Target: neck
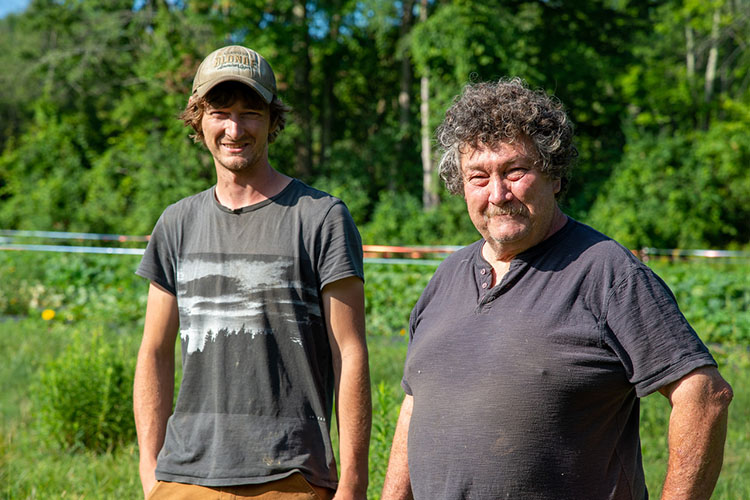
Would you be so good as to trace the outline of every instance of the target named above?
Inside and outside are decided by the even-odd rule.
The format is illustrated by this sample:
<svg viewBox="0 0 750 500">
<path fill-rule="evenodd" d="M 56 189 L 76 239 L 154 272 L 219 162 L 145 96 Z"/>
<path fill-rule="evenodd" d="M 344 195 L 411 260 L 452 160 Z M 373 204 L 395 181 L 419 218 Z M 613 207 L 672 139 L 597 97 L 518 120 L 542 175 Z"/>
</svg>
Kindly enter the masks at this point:
<svg viewBox="0 0 750 500">
<path fill-rule="evenodd" d="M 252 205 L 268 199 L 281 192 L 290 182 L 291 178 L 275 170 L 267 163 L 265 168 L 248 171 L 233 171 L 217 167 L 217 180 L 215 195 L 220 204 L 232 210 Z"/>
</svg>

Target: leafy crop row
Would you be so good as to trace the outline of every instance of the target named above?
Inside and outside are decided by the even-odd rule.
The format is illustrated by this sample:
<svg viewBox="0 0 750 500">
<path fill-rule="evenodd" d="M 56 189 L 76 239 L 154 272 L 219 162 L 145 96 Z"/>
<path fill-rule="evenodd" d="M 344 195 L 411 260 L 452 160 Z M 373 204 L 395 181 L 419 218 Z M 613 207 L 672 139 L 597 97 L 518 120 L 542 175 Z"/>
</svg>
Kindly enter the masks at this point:
<svg viewBox="0 0 750 500">
<path fill-rule="evenodd" d="M 650 266 L 665 280 L 672 290 L 684 314 L 705 342 L 715 343 L 750 344 L 750 263 L 746 261 L 685 261 L 671 262 L 667 260 L 649 261 Z"/>
</svg>

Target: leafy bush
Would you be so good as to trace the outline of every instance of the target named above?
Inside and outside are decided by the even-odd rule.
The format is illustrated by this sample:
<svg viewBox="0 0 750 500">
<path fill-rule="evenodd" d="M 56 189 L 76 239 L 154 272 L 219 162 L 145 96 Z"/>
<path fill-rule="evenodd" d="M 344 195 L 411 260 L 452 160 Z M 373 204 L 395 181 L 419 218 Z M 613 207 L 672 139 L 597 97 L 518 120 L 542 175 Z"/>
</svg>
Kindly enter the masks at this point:
<svg viewBox="0 0 750 500">
<path fill-rule="evenodd" d="M 365 287 L 367 334 L 380 336 L 405 335 L 408 330 L 409 316 L 413 307 L 435 270 L 434 266 L 371 264 L 365 268 L 367 282 Z"/>
<path fill-rule="evenodd" d="M 406 193 L 396 193 L 387 191 L 382 193 L 369 223 L 360 228 L 364 243 L 368 244 L 403 245 L 466 245 L 478 239 L 479 235 L 472 224 L 467 212 L 464 200 L 459 197 L 446 195 L 439 206 L 429 211 L 424 211 L 420 200 Z"/>
<path fill-rule="evenodd" d="M 134 364 L 133 356 L 125 354 L 121 343 L 112 344 L 103 340 L 99 332 L 84 338 L 78 335 L 59 357 L 47 363 L 41 370 L 33 392 L 42 437 L 50 444 L 73 450 L 91 450 L 97 452 L 110 451 L 123 444 L 131 442 L 135 437 L 135 429 L 133 420 L 132 391 Z"/>
<path fill-rule="evenodd" d="M 67 254 L 54 254 L 43 252 L 0 252 L 0 268 L 3 278 L 0 282 L 0 316 L 35 316 L 45 309 L 54 310 L 58 318 L 69 321 L 97 316 L 118 325 L 141 320 L 145 311 L 147 282 L 134 274 L 139 256 Z"/>
<path fill-rule="evenodd" d="M 707 131 L 693 131 L 669 135 L 634 137 L 630 139 L 623 158 L 614 170 L 612 179 L 607 187 L 600 195 L 590 212 L 589 223 L 631 248 L 653 247 L 664 248 L 725 248 L 731 245 L 746 245 L 750 240 L 750 226 L 746 223 L 750 215 L 750 180 L 745 171 L 750 158 L 750 133 L 744 125 L 740 127 L 733 123 L 719 123 Z"/>
<path fill-rule="evenodd" d="M 354 178 L 349 178 L 344 182 L 328 177 L 320 177 L 312 183 L 312 186 L 328 193 L 342 200 L 347 206 L 356 224 L 361 225 L 364 223 L 365 217 L 371 208 L 372 201 L 367 191 L 367 187 L 362 180 Z"/>
<path fill-rule="evenodd" d="M 747 282 L 747 277 L 750 273 L 750 265 L 746 262 L 720 262 L 652 260 L 647 263 L 665 280 L 672 290 L 685 316 L 704 341 L 712 343 L 745 344 L 750 343 L 750 288 Z"/>
</svg>

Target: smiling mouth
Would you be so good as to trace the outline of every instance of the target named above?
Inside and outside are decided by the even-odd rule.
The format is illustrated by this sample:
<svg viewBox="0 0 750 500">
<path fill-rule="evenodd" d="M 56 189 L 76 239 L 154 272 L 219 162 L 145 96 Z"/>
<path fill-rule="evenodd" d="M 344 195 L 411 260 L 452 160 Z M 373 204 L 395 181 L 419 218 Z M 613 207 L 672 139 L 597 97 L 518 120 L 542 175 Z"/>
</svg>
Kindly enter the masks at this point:
<svg viewBox="0 0 750 500">
<path fill-rule="evenodd" d="M 221 146 L 226 149 L 233 151 L 240 151 L 244 149 L 249 144 L 245 143 L 221 143 Z"/>
</svg>

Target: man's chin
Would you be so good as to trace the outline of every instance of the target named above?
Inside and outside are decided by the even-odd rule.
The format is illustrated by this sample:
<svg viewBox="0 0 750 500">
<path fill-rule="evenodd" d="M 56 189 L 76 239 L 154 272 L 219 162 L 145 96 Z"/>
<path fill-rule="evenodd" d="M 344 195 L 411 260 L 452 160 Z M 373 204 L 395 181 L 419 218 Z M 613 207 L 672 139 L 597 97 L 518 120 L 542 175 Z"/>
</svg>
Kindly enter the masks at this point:
<svg viewBox="0 0 750 500">
<path fill-rule="evenodd" d="M 507 236 L 504 235 L 499 237 L 493 236 L 484 239 L 495 245 L 506 245 L 518 241 L 520 238 L 512 236 Z"/>
<path fill-rule="evenodd" d="M 243 159 L 234 159 L 234 161 L 231 159 L 222 163 L 227 170 L 234 172 L 241 172 L 249 168 L 249 162 Z"/>
<path fill-rule="evenodd" d="M 529 233 L 529 228 L 524 227 L 514 231 L 490 232 L 489 231 L 485 239 L 499 245 L 514 243 L 524 239 Z"/>
</svg>

